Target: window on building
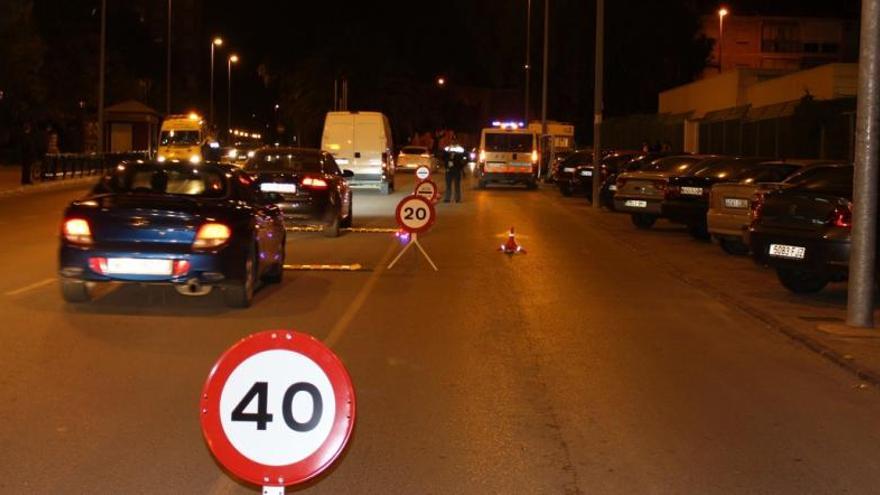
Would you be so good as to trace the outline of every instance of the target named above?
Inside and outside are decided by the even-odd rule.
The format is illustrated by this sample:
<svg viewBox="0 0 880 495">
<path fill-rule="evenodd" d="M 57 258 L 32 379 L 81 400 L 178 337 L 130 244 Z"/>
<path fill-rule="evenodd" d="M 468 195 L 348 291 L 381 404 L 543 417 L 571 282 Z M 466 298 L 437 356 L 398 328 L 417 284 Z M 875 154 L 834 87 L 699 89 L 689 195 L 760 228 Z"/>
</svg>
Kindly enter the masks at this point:
<svg viewBox="0 0 880 495">
<path fill-rule="evenodd" d="M 803 45 L 800 39 L 799 28 L 798 24 L 794 22 L 764 22 L 762 26 L 762 52 L 785 53 L 795 53 L 799 52 L 803 49 Z"/>
</svg>

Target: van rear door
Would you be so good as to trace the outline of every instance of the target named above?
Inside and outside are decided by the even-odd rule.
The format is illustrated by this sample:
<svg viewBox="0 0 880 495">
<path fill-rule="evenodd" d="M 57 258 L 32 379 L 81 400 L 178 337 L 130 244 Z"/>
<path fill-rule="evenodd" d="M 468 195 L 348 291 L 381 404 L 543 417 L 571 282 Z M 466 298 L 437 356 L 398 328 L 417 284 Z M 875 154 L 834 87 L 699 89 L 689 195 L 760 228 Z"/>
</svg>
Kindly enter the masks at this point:
<svg viewBox="0 0 880 495">
<path fill-rule="evenodd" d="M 380 176 L 383 172 L 383 154 L 387 147 L 387 141 L 384 130 L 384 126 L 380 116 L 366 115 L 356 115 L 354 122 L 354 156 L 351 169 L 358 174 Z"/>
<path fill-rule="evenodd" d="M 350 168 L 353 162 L 354 156 L 354 115 L 346 112 L 333 113 L 327 114 L 322 139 L 322 149 L 328 152 L 333 156 L 338 165 L 343 168 Z"/>
</svg>

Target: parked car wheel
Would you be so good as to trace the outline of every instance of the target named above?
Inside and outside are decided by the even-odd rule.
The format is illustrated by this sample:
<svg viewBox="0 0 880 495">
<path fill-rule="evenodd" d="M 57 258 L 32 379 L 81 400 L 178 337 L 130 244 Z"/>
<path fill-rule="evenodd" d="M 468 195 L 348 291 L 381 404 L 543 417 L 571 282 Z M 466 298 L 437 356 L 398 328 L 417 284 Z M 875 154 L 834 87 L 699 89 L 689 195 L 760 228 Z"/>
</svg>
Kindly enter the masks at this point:
<svg viewBox="0 0 880 495">
<path fill-rule="evenodd" d="M 256 274 L 257 268 L 255 258 L 255 252 L 251 252 L 248 256 L 245 262 L 244 271 L 244 280 L 237 283 L 226 286 L 224 292 L 224 299 L 227 306 L 235 308 L 246 308 L 250 306 L 253 300 L 256 282 Z"/>
<path fill-rule="evenodd" d="M 806 270 L 781 267 L 777 269 L 777 275 L 782 285 L 792 292 L 799 294 L 807 294 L 819 292 L 829 283 L 830 279 L 828 276 L 818 273 Z"/>
<path fill-rule="evenodd" d="M 349 213 L 347 217 L 343 220 L 342 227 L 347 228 L 351 228 L 353 225 L 353 207 L 352 198 L 350 195 L 349 200 Z"/>
<path fill-rule="evenodd" d="M 333 220 L 328 224 L 324 226 L 323 233 L 325 237 L 338 237 L 340 234 L 341 225 L 342 221 L 339 212 L 335 212 Z"/>
<path fill-rule="evenodd" d="M 286 244 L 286 234 L 281 243 L 282 247 L 281 258 L 263 275 L 263 281 L 267 283 L 276 284 L 282 282 L 284 273 L 284 267 L 286 256 L 286 250 L 283 248 Z"/>
<path fill-rule="evenodd" d="M 746 244 L 739 240 L 727 239 L 723 238 L 719 240 L 720 247 L 727 253 L 733 255 L 738 255 L 740 256 L 749 254 L 749 248 Z"/>
<path fill-rule="evenodd" d="M 61 290 L 63 299 L 69 303 L 82 303 L 90 301 L 91 295 L 86 282 L 74 280 L 61 280 Z"/>
<path fill-rule="evenodd" d="M 631 220 L 634 226 L 640 229 L 649 229 L 653 226 L 657 219 L 657 217 L 653 215 L 642 213 L 635 213 L 631 215 Z"/>
</svg>

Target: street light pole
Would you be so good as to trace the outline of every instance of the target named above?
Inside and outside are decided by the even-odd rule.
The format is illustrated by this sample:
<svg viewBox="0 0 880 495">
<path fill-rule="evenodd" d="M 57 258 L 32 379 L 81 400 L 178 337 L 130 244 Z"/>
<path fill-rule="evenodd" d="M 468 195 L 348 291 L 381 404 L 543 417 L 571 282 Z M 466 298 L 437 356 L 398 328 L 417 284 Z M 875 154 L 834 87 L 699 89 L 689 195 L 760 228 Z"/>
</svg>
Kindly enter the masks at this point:
<svg viewBox="0 0 880 495">
<path fill-rule="evenodd" d="M 722 65 L 723 36 L 723 21 L 725 16 L 730 12 L 725 8 L 723 7 L 718 10 L 719 22 L 719 30 L 718 53 L 718 65 L 719 73 L 723 72 Z"/>
<path fill-rule="evenodd" d="M 105 102 L 104 98 L 105 90 L 105 58 L 106 36 L 106 0 L 102 0 L 101 8 L 100 29 L 99 66 L 98 101 L 98 108 L 97 125 L 98 129 L 97 140 L 97 152 L 104 152 L 104 110 Z"/>
<path fill-rule="evenodd" d="M 601 126 L 603 118 L 604 61 L 604 0 L 597 0 L 596 8 L 595 57 L 594 109 L 593 167 L 592 186 L 592 209 L 601 209 L 601 180 L 602 176 L 601 163 Z"/>
<path fill-rule="evenodd" d="M 544 153 L 549 150 L 544 149 L 547 144 L 546 140 L 547 130 L 547 103 L 548 81 L 548 72 L 549 34 L 549 0 L 545 0 L 544 19 L 543 73 L 542 84 L 542 132 L 541 139 L 542 149 L 541 156 L 539 160 L 538 171 L 539 179 L 542 174 L 542 163 L 544 160 Z"/>
<path fill-rule="evenodd" d="M 847 325 L 871 328 L 874 324 L 873 315 L 876 257 L 876 229 L 880 159 L 878 155 L 880 151 L 880 31 L 880 0 L 862 0 L 860 52 L 855 143 L 855 159 L 851 243 L 851 260 L 849 270 L 847 308 Z"/>
<path fill-rule="evenodd" d="M 527 20 L 525 66 L 525 84 L 524 107 L 524 123 L 528 126 L 530 115 L 530 72 L 531 68 L 530 59 L 531 10 L 531 0 L 527 0 Z"/>
<path fill-rule="evenodd" d="M 166 106 L 165 111 L 168 116 L 171 112 L 171 69 L 172 65 L 171 60 L 172 53 L 171 46 L 172 24 L 172 0 L 167 0 L 167 24 L 166 47 Z"/>
<path fill-rule="evenodd" d="M 226 132 L 228 136 L 231 131 L 232 127 L 232 114 L 231 95 L 232 97 L 231 74 L 232 64 L 239 62 L 239 57 L 235 54 L 231 54 L 228 58 L 228 76 L 227 99 L 227 128 Z"/>
<path fill-rule="evenodd" d="M 214 75 L 215 57 L 215 47 L 221 46 L 223 42 L 222 38 L 216 36 L 212 41 L 211 45 L 210 60 L 210 93 L 209 100 L 210 98 L 209 109 L 209 127 L 213 127 L 215 122 L 214 113 L 214 85 L 215 79 Z"/>
</svg>

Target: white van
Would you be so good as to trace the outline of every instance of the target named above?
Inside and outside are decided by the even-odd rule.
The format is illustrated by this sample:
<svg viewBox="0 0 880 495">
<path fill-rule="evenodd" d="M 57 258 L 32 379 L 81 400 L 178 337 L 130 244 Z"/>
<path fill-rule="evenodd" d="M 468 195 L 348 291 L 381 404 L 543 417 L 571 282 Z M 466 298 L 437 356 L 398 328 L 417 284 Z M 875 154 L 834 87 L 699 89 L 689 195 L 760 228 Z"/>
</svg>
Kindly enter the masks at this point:
<svg viewBox="0 0 880 495">
<path fill-rule="evenodd" d="M 321 148 L 333 155 L 340 168 L 348 169 L 354 172 L 354 177 L 348 180 L 352 187 L 372 187 L 379 188 L 383 194 L 389 194 L 394 188 L 394 175 L 395 167 L 392 153 L 393 143 L 389 122 L 386 116 L 378 112 L 343 112 L 327 112 L 322 135 Z"/>
<path fill-rule="evenodd" d="M 478 180 L 478 188 L 484 188 L 490 183 L 520 183 L 531 189 L 537 188 L 537 176 L 539 156 L 537 135 L 515 123 L 498 123 L 489 128 L 483 128 L 481 135 L 479 161 L 474 175 Z"/>
</svg>

